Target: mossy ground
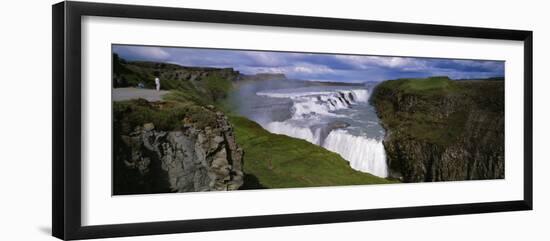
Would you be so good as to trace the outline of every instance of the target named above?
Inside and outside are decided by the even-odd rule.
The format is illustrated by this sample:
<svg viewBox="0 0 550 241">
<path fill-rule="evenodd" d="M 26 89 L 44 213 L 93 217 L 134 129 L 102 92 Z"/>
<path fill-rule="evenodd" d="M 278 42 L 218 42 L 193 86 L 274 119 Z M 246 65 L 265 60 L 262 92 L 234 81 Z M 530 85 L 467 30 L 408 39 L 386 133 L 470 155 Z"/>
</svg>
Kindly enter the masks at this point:
<svg viewBox="0 0 550 241">
<path fill-rule="evenodd" d="M 409 78 L 384 81 L 381 85 L 380 83 L 381 88 L 389 88 L 401 91 L 405 93 L 422 93 L 423 95 L 436 94 L 446 94 L 455 92 L 460 90 L 460 88 L 456 81 L 451 81 L 448 77 L 444 76 L 441 77 L 437 76 L 436 77 L 422 78 Z"/>
<path fill-rule="evenodd" d="M 127 134 L 133 131 L 137 126 L 141 126 L 146 123 L 153 123 L 157 130 L 176 130 L 183 126 L 184 123 L 193 123 L 196 127 L 201 128 L 208 126 L 216 126 L 216 116 L 214 112 L 203 107 L 187 101 L 182 101 L 178 102 L 174 101 L 151 103 L 143 99 L 137 100 L 123 101 L 113 103 L 113 115 L 115 131 L 122 134 Z"/>
</svg>

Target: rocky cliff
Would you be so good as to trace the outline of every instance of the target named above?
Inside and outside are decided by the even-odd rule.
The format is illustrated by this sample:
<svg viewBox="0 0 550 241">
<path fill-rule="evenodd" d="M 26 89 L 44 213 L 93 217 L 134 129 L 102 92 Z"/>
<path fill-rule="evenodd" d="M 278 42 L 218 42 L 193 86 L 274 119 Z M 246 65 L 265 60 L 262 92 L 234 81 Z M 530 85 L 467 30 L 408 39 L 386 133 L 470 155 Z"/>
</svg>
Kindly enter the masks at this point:
<svg viewBox="0 0 550 241">
<path fill-rule="evenodd" d="M 236 143 L 232 127 L 223 113 L 212 109 L 187 104 L 183 106 L 179 103 L 172 106 L 168 103 L 150 103 L 143 100 L 126 102 L 116 102 L 114 109 L 115 120 L 114 137 L 114 194 L 127 194 L 226 190 L 237 190 L 243 183 L 243 151 Z M 163 123 L 163 119 L 168 118 L 180 120 L 175 123 Z"/>
<path fill-rule="evenodd" d="M 443 77 L 424 79 L 405 79 L 386 81 L 377 86 L 371 99 L 387 132 L 384 142 L 391 176 L 406 182 L 419 182 L 488 179 L 497 179 L 504 178 L 504 81 L 453 81 Z"/>
</svg>

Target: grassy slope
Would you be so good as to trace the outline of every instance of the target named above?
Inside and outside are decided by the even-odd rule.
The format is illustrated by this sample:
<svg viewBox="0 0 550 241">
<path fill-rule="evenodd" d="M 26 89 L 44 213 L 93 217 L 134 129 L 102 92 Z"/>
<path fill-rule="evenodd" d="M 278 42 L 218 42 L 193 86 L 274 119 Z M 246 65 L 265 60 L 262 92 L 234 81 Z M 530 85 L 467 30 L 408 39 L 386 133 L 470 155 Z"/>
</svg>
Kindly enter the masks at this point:
<svg viewBox="0 0 550 241">
<path fill-rule="evenodd" d="M 254 122 L 242 117 L 231 115 L 230 122 L 234 125 L 237 141 L 245 151 L 244 172 L 257 178 L 261 186 L 271 188 L 307 187 L 364 184 L 377 184 L 390 183 L 388 180 L 354 170 L 349 166 L 348 162 L 338 155 L 306 141 L 285 136 L 270 133 Z"/>
<path fill-rule="evenodd" d="M 188 81 L 179 81 L 184 83 L 181 83 L 173 87 L 168 88 L 171 92 L 163 98 L 168 101 L 183 102 L 193 102 L 199 105 L 205 106 L 208 105 L 221 106 L 221 101 L 226 97 L 228 92 L 232 89 L 231 81 L 214 75 L 205 78 L 198 83 L 192 84 L 188 83 Z"/>
</svg>

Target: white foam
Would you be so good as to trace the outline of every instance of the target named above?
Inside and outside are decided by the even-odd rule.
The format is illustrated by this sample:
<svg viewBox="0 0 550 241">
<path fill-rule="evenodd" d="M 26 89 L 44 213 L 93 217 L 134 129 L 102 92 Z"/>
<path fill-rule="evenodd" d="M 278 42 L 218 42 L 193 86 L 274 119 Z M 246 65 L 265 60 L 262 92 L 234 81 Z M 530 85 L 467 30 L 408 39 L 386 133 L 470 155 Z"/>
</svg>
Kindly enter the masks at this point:
<svg viewBox="0 0 550 241">
<path fill-rule="evenodd" d="M 345 94 L 347 100 L 355 102 L 364 102 L 368 101 L 369 93 L 367 89 L 353 89 L 345 90 L 323 91 L 299 91 L 302 89 L 299 88 L 292 90 L 285 89 L 266 92 L 264 91 L 255 93 L 260 96 L 265 96 L 275 98 L 289 98 L 293 99 L 301 97 L 326 96 L 334 96 L 341 93 Z M 349 97 L 350 92 L 354 96 L 352 101 Z"/>
<path fill-rule="evenodd" d="M 367 102 L 369 98 L 369 94 L 368 90 L 364 89 L 353 89 L 355 90 L 351 90 L 351 91 L 355 97 L 356 98 L 356 102 Z"/>
<path fill-rule="evenodd" d="M 363 172 L 367 172 L 380 177 L 388 177 L 388 172 L 385 150 L 382 142 L 375 139 L 371 139 L 363 136 L 355 136 L 350 134 L 344 130 L 333 130 L 324 141 L 323 147 L 331 151 L 338 153 L 349 162 L 352 168 Z"/>
<path fill-rule="evenodd" d="M 266 92 L 257 92 L 256 94 L 260 96 L 265 96 L 275 98 L 292 98 L 308 96 L 312 96 L 325 95 L 333 93 L 335 92 L 330 91 L 316 91 L 296 92 L 284 92 L 286 91 L 290 91 L 286 89 L 282 90 Z"/>
<path fill-rule="evenodd" d="M 285 89 L 283 90 L 279 90 L 268 92 L 258 92 L 257 95 L 261 96 L 265 96 L 273 98 L 288 98 L 293 101 L 292 112 L 292 119 L 301 119 L 313 117 L 321 115 L 322 116 L 339 116 L 331 112 L 338 110 L 350 108 L 354 104 L 358 102 L 367 102 L 369 94 L 367 89 L 338 90 L 330 91 L 315 91 L 299 89 L 291 90 Z"/>
</svg>

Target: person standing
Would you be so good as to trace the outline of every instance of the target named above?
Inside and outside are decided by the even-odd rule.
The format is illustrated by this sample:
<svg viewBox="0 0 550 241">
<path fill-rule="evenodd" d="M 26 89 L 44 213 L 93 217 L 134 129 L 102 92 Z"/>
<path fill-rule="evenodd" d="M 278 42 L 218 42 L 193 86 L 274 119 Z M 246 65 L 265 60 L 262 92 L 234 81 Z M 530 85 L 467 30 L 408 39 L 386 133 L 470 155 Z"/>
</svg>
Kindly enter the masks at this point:
<svg viewBox="0 0 550 241">
<path fill-rule="evenodd" d="M 155 77 L 155 79 L 156 91 L 160 91 L 160 79 L 157 77 Z"/>
</svg>

